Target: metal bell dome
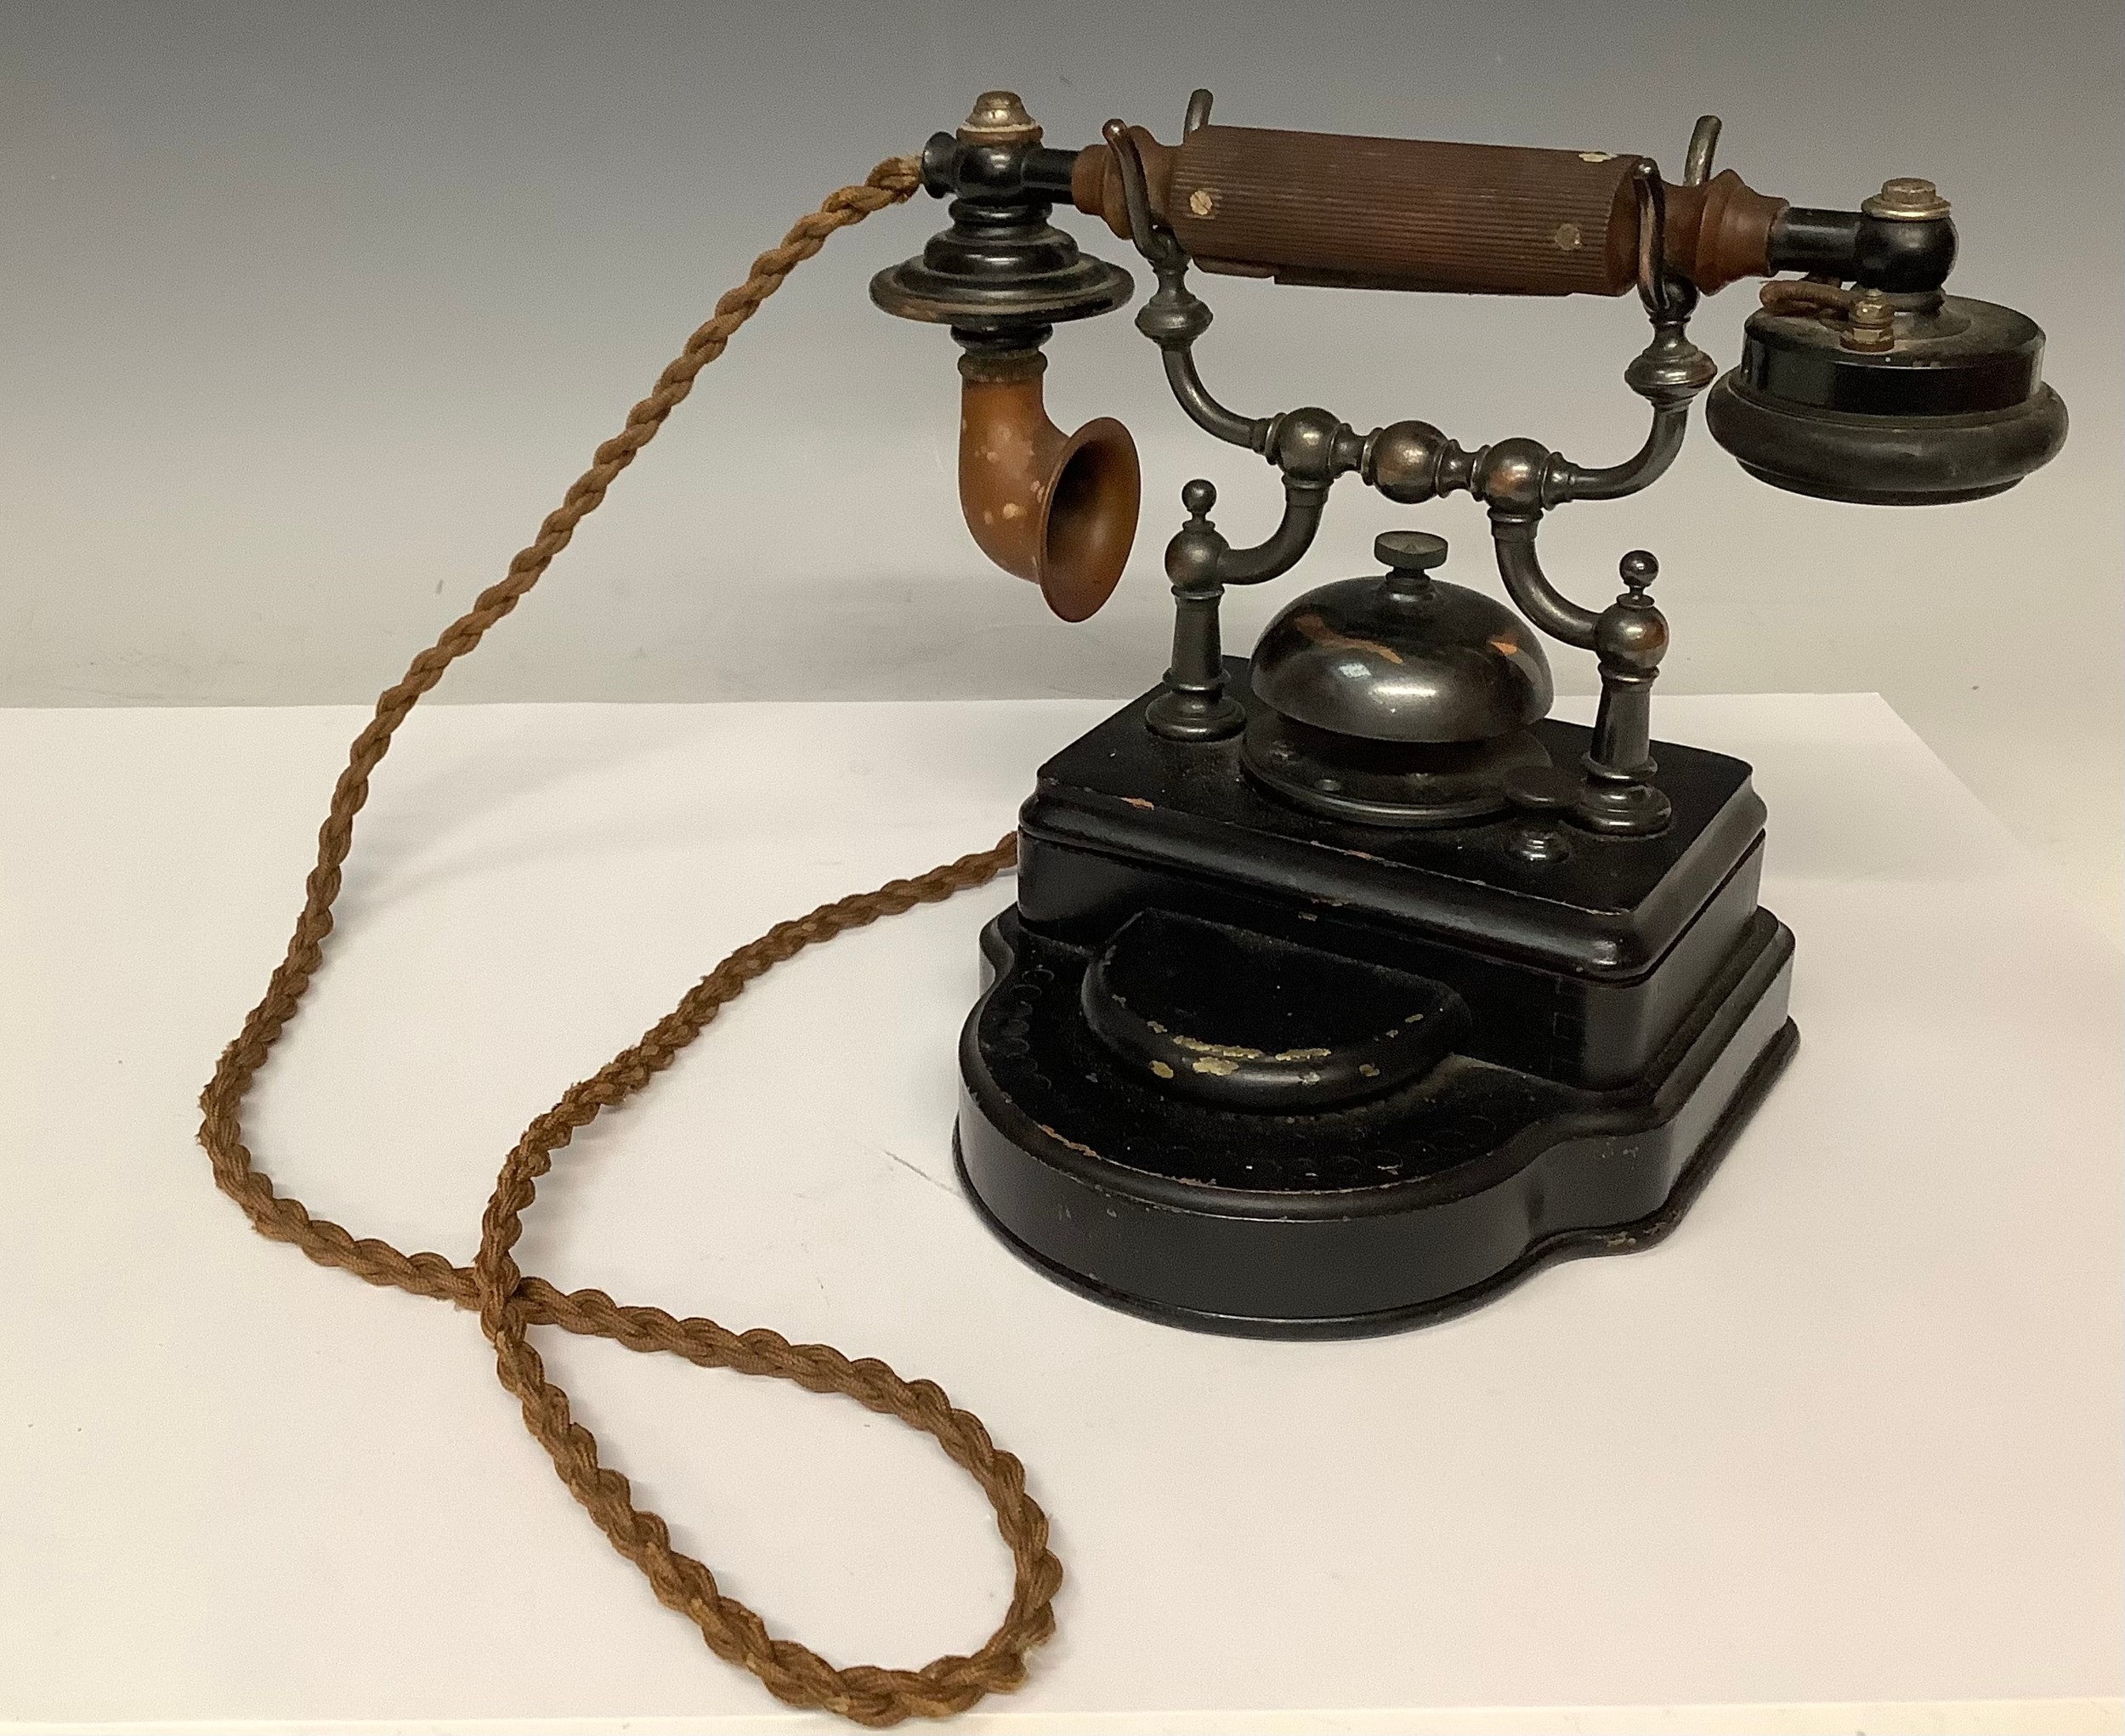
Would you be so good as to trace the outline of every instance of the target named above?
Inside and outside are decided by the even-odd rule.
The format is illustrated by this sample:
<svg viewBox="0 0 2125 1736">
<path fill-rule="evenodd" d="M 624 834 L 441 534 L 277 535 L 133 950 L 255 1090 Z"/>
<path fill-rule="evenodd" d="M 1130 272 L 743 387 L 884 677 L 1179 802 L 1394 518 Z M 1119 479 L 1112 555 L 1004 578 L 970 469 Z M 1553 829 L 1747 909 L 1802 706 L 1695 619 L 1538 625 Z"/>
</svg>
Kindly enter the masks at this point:
<svg viewBox="0 0 2125 1736">
<path fill-rule="evenodd" d="M 1312 728 L 1364 740 L 1415 744 L 1473 743 L 1506 735 L 1546 715 L 1554 695 L 1550 670 L 1534 631 L 1507 606 L 1480 593 L 1430 577 L 1448 553 L 1445 539 L 1420 531 L 1391 531 L 1376 539 L 1375 555 L 1387 570 L 1384 576 L 1349 579 L 1312 589 L 1292 602 L 1265 629 L 1252 655 L 1252 684 L 1257 697 L 1281 715 Z"/>
</svg>

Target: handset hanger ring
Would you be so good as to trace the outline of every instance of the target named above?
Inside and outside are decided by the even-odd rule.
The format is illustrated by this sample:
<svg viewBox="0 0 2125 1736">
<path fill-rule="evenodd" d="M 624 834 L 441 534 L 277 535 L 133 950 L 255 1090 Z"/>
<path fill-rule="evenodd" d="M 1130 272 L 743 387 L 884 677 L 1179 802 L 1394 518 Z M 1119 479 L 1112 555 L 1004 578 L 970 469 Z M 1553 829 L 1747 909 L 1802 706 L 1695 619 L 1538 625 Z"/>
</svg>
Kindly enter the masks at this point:
<svg viewBox="0 0 2125 1736">
<path fill-rule="evenodd" d="M 1657 326 L 1672 324 L 1688 316 L 1694 308 L 1695 292 L 1669 271 L 1666 264 L 1667 201 L 1665 187 L 1658 166 L 1652 158 L 1641 158 L 1633 168 L 1632 183 L 1637 213 L 1636 288 L 1647 317 Z"/>
<path fill-rule="evenodd" d="M 1102 128 L 1102 136 L 1112 151 L 1121 179 L 1124 203 L 1133 246 L 1156 269 L 1171 269 L 1183 263 L 1177 238 L 1158 224 L 1152 213 L 1148 181 L 1140 151 L 1127 124 L 1118 117 L 1109 119 Z"/>
</svg>

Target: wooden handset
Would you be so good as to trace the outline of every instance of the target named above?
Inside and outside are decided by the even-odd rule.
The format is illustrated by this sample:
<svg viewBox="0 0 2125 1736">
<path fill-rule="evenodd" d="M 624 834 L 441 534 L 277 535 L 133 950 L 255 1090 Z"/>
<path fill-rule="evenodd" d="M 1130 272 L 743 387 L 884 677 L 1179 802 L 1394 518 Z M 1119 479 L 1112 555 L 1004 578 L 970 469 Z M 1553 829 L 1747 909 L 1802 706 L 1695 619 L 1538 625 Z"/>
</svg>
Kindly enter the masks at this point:
<svg viewBox="0 0 2125 1736">
<path fill-rule="evenodd" d="M 1210 125 L 1205 122 L 1169 146 L 1140 128 L 1130 129 L 1142 158 L 1153 216 L 1207 271 L 1346 286 L 1518 294 L 1622 294 L 1636 282 L 1637 207 L 1631 183 L 1640 156 L 1597 150 L 1537 149 Z M 1742 277 L 1769 275 L 1771 229 L 1788 202 L 1754 192 L 1731 169 L 1703 183 L 1667 186 L 1667 268 L 1708 293 Z M 1121 178 L 1111 148 L 1102 143 L 1079 154 L 1071 181 L 1072 202 L 1127 239 L 1130 233 Z"/>
</svg>

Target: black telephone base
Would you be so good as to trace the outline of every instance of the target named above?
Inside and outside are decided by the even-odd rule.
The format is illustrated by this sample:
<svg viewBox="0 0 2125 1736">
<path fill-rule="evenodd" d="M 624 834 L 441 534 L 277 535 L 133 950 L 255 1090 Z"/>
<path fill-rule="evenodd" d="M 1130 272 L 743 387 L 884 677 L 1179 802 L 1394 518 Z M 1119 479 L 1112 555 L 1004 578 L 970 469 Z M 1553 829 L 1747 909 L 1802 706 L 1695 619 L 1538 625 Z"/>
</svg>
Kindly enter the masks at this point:
<svg viewBox="0 0 2125 1736">
<path fill-rule="evenodd" d="M 1754 902 L 1762 811 L 1740 761 L 1663 743 L 1657 750 L 1677 818 L 1661 840 L 1580 840 L 1564 873 L 1530 878 L 1513 817 L 1417 835 L 1326 823 L 1286 808 L 1251 784 L 1232 746 L 1168 743 L 1144 729 L 1139 701 L 1057 756 L 1022 817 L 1020 898 L 982 936 L 988 983 L 961 1035 L 958 1165 L 971 1196 L 1007 1244 L 1050 1276 L 1107 1303 L 1178 1325 L 1257 1336 L 1347 1336 L 1416 1325 L 1475 1308 L 1550 1262 L 1650 1245 L 1677 1223 L 1797 1045 L 1787 1010 L 1793 935 Z M 1536 728 L 1556 759 L 1578 750 L 1585 731 L 1546 722 Z M 1234 690 L 1251 707 L 1244 663 L 1233 660 Z"/>
<path fill-rule="evenodd" d="M 1122 1131 L 1134 1096 L 1121 1080 L 1087 1075 L 1076 1005 L 1085 958 L 1030 940 L 1007 911 L 983 936 L 998 978 L 970 1019 L 961 1048 L 963 1092 L 955 1148 L 962 1181 L 992 1229 L 1043 1273 L 1098 1301 L 1166 1323 L 1232 1335 L 1275 1337 L 1352 1337 L 1425 1325 L 1477 1308 L 1547 1264 L 1579 1256 L 1631 1251 L 1656 1243 L 1680 1220 L 1797 1047 L 1797 1030 L 1786 1013 L 1791 933 L 1765 915 L 1723 996 L 1693 1025 L 1656 1081 L 1619 1092 L 1575 1092 L 1453 1057 L 1417 1092 L 1332 1114 L 1348 1143 L 1324 1141 L 1322 1120 L 1170 1104 L 1156 1168 L 1115 1160 L 1027 1114 L 1028 1101 L 1069 1080 L 1077 1132 Z M 1257 1170 L 1282 1186 L 1232 1189 L 1188 1173 L 1212 1146 L 1234 1167 Z"/>
</svg>

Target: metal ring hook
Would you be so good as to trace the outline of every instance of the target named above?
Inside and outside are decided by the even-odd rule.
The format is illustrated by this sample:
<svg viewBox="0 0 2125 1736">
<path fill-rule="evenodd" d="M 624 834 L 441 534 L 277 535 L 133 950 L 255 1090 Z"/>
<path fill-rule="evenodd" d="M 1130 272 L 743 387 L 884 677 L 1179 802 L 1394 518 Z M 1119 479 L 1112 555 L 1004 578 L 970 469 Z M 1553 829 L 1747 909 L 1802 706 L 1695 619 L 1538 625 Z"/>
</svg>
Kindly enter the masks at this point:
<svg viewBox="0 0 2125 1736">
<path fill-rule="evenodd" d="M 1713 162 L 1722 127 L 1719 116 L 1708 114 L 1699 117 L 1693 128 L 1686 153 L 1684 184 L 1702 186 L 1710 179 Z"/>
<path fill-rule="evenodd" d="M 1670 321 L 1679 315 L 1679 299 L 1665 265 L 1666 190 L 1658 164 L 1648 158 L 1639 160 L 1632 173 L 1638 218 L 1636 279 L 1638 292 L 1647 315 L 1657 324 Z"/>
<path fill-rule="evenodd" d="M 1131 241 L 1140 253 L 1155 266 L 1167 264 L 1170 257 L 1165 238 L 1156 227 L 1149 203 L 1148 184 L 1139 150 L 1128 126 L 1117 117 L 1106 122 L 1102 131 L 1120 173 Z"/>
</svg>

